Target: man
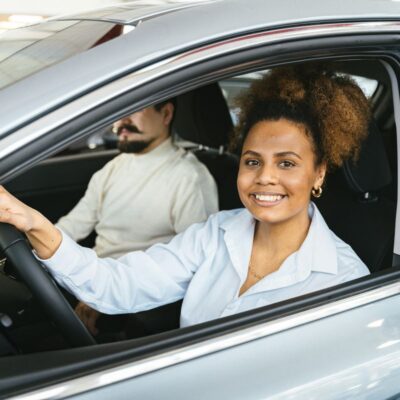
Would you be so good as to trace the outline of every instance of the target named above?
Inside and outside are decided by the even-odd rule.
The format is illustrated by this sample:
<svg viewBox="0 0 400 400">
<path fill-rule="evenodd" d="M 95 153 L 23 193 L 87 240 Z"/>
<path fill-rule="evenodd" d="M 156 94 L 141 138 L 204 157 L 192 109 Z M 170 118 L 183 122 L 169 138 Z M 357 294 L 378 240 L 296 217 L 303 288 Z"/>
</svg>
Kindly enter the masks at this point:
<svg viewBox="0 0 400 400">
<path fill-rule="evenodd" d="M 176 234 L 184 230 L 193 223 L 203 221 L 211 214 L 218 211 L 218 201 L 216 184 L 205 166 L 198 161 L 194 155 L 173 145 L 170 135 L 170 128 L 174 113 L 175 101 L 169 100 L 157 105 L 143 109 L 116 122 L 113 129 L 118 135 L 118 147 L 122 152 L 94 175 L 90 181 L 86 193 L 70 213 L 59 220 L 56 225 L 78 242 L 95 230 L 97 235 L 94 249 L 99 256 L 116 258 L 130 251 L 145 249 L 158 242 L 167 242 Z M 99 314 L 83 303 L 79 303 L 75 311 L 93 334 L 98 333 L 95 324 Z"/>
</svg>

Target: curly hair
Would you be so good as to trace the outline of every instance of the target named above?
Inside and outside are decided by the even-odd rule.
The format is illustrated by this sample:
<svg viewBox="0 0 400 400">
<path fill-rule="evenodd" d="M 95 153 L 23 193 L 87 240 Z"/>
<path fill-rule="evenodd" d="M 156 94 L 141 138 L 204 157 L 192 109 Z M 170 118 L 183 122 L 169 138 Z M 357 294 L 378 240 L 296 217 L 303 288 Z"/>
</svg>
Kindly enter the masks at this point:
<svg viewBox="0 0 400 400">
<path fill-rule="evenodd" d="M 329 71 L 321 65 L 303 64 L 296 66 L 279 67 L 270 71 L 261 79 L 254 82 L 247 93 L 237 99 L 237 103 L 240 109 L 239 122 L 235 134 L 233 143 L 241 147 L 251 127 L 260 121 L 285 119 L 303 125 L 313 144 L 317 165 L 325 162 L 329 168 L 340 167 L 346 159 L 356 160 L 359 154 L 361 144 L 368 134 L 368 127 L 371 113 L 369 102 L 359 87 L 351 78 L 339 75 Z"/>
</svg>

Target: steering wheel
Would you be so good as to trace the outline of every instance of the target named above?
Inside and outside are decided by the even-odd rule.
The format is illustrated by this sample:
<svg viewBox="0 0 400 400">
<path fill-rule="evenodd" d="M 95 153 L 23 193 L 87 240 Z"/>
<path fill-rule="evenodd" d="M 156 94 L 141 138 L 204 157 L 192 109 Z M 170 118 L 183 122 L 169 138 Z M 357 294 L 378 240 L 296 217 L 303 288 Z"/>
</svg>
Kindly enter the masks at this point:
<svg viewBox="0 0 400 400">
<path fill-rule="evenodd" d="M 66 340 L 73 347 L 78 347 L 96 344 L 96 342 L 85 326 L 75 313 L 49 274 L 35 257 L 24 235 L 11 225 L 4 223 L 0 223 L 0 252 L 9 260 L 10 260 L 21 278 L 41 305 L 47 314 L 58 327 Z"/>
</svg>

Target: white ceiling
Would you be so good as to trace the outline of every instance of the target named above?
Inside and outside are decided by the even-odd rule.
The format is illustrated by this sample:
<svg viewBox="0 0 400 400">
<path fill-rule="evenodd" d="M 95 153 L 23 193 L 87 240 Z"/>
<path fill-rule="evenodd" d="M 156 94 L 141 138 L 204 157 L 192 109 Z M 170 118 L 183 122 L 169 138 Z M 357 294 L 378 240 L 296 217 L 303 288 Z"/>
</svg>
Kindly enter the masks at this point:
<svg viewBox="0 0 400 400">
<path fill-rule="evenodd" d="M 121 2 L 121 0 L 117 1 L 107 0 L 43 0 L 0 0 L 0 14 L 6 15 L 17 14 L 27 14 L 34 15 L 51 16 L 69 13 L 73 13 Z"/>
<path fill-rule="evenodd" d="M 25 14 L 32 15 L 51 16 L 63 14 L 74 13 L 88 10 L 113 4 L 128 2 L 132 2 L 132 0 L 0 0 L 0 15 Z M 152 3 L 162 2 L 162 0 L 151 0 Z M 189 0 L 173 0 L 177 2 L 184 2 Z"/>
<path fill-rule="evenodd" d="M 0 33 L 11 29 L 30 24 L 39 22 L 44 17 L 48 17 L 66 14 L 72 14 L 114 4 L 132 2 L 132 0 L 0 0 Z M 155 3 L 166 1 L 164 0 L 147 0 Z M 189 0 L 170 0 L 176 2 L 184 2 Z"/>
</svg>

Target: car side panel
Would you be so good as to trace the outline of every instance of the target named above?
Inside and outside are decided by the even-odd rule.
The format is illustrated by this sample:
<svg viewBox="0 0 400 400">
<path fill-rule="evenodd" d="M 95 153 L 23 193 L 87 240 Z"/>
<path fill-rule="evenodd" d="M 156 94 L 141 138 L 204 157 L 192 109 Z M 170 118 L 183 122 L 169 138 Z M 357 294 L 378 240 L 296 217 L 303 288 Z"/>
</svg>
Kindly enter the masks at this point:
<svg viewBox="0 0 400 400">
<path fill-rule="evenodd" d="M 309 399 L 385 399 L 400 392 L 400 296 L 394 296 L 383 300 L 272 335 L 203 357 L 145 374 L 139 377 L 73 397 L 74 399 L 87 400 L 116 398 L 121 399 L 217 399 Z"/>
</svg>

